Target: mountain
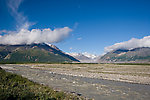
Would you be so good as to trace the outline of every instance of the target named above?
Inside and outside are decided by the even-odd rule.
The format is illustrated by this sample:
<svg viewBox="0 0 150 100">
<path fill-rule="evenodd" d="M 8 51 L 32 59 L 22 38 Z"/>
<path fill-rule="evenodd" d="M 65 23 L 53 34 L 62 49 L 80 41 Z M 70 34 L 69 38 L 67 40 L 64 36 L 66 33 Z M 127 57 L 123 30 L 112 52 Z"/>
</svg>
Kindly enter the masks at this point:
<svg viewBox="0 0 150 100">
<path fill-rule="evenodd" d="M 114 62 L 128 62 L 139 63 L 150 62 L 150 47 L 138 47 L 140 48 L 135 48 L 130 50 L 122 49 L 114 50 L 110 52 L 109 52 L 100 58 L 99 62 L 111 62 L 109 63 Z"/>
<path fill-rule="evenodd" d="M 90 54 L 86 52 L 82 53 L 66 53 L 68 54 L 79 60 L 80 62 L 85 63 L 95 63 L 97 59 L 96 60 L 97 56 L 96 55 Z"/>
<path fill-rule="evenodd" d="M 43 44 L 31 44 L 15 45 L 2 45 L 1 43 L 0 48 L 0 61 L 1 63 L 8 62 L 44 62 L 49 63 L 66 62 L 78 62 L 80 61 L 71 56 L 67 54 L 66 54 L 60 50 L 60 49 L 53 45 L 49 44 L 41 43 Z"/>
</svg>

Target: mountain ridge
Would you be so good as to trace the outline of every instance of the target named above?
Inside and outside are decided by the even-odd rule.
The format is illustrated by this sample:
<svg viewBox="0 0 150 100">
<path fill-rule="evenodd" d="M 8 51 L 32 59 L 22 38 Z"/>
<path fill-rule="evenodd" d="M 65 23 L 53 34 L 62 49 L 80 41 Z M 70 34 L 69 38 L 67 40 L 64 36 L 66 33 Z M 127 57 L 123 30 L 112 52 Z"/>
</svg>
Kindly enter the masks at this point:
<svg viewBox="0 0 150 100">
<path fill-rule="evenodd" d="M 150 62 L 150 47 L 137 47 L 139 48 L 134 48 L 129 50 L 127 49 L 119 49 L 111 51 L 102 56 L 99 60 L 99 62 L 111 62 L 109 63 L 118 62 L 126 62 L 139 63 Z"/>
<path fill-rule="evenodd" d="M 0 44 L 0 62 L 43 62 L 52 63 L 56 62 L 54 63 L 61 62 L 79 62 L 78 60 L 71 56 L 67 54 L 66 54 L 60 50 L 60 49 L 53 45 L 54 46 L 50 46 L 44 43 L 35 43 L 31 44 L 24 44 L 10 45 L 6 45 Z"/>
</svg>

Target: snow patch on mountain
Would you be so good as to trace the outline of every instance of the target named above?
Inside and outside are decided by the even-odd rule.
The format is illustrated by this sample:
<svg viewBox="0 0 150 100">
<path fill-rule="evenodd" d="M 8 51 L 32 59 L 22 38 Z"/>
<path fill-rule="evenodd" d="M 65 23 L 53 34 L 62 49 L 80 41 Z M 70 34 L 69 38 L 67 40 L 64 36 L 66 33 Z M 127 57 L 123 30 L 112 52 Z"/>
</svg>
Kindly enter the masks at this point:
<svg viewBox="0 0 150 100">
<path fill-rule="evenodd" d="M 81 61 L 79 62 L 88 63 L 93 63 L 97 61 L 98 56 L 93 54 L 87 53 L 89 52 L 79 53 L 74 52 L 70 53 L 66 53 L 68 54 L 79 60 Z"/>
</svg>

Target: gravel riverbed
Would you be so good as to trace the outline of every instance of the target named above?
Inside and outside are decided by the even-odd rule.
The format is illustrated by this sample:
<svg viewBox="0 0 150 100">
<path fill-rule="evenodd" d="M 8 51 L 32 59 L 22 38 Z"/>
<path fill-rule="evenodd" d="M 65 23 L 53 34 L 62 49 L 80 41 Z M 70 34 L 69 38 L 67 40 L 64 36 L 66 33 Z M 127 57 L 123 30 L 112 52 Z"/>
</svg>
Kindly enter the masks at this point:
<svg viewBox="0 0 150 100">
<path fill-rule="evenodd" d="M 0 67 L 4 69 L 9 72 L 15 73 L 27 78 L 35 82 L 49 86 L 59 91 L 59 90 L 75 94 L 81 96 L 89 98 L 92 98 L 96 100 L 150 100 L 150 85 L 142 84 L 130 83 L 126 82 L 122 82 L 110 80 L 101 79 L 95 76 L 94 78 L 94 74 L 86 73 L 86 75 L 90 76 L 92 77 L 85 77 L 85 75 L 84 73 L 80 73 L 75 71 L 71 73 L 69 72 L 71 71 L 65 72 L 63 72 L 63 69 L 61 72 L 57 72 L 58 70 L 54 68 L 53 69 L 45 68 L 41 68 L 33 67 L 33 65 L 14 65 L 16 64 L 10 65 L 0 65 Z"/>
</svg>

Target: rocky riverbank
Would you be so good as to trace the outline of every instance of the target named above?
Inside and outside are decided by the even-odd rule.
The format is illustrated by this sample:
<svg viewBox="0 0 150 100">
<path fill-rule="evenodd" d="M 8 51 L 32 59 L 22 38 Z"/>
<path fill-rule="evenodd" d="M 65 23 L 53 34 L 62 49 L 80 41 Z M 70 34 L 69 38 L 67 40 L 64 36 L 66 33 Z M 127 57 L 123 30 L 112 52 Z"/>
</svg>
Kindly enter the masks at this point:
<svg viewBox="0 0 150 100">
<path fill-rule="evenodd" d="M 60 65 L 45 65 L 49 67 L 46 67 L 40 64 L 41 65 L 26 65 L 22 64 L 24 65 L 0 65 L 2 68 L 9 72 L 15 73 L 27 78 L 35 82 L 49 86 L 54 88 L 54 90 L 59 90 L 75 94 L 75 95 L 82 96 L 88 98 L 93 98 L 96 100 L 149 100 L 150 96 L 150 85 L 138 84 L 133 84 L 126 82 L 113 81 L 102 79 L 91 77 L 85 77 L 81 74 L 83 73 L 77 73 L 77 75 L 75 75 L 75 72 L 80 70 L 78 68 L 82 66 L 78 66 L 76 70 L 73 67 L 69 69 L 65 66 L 70 66 L 68 65 L 63 66 L 63 67 L 68 69 L 68 73 L 66 74 L 62 73 L 62 71 L 59 75 L 58 71 L 59 72 L 62 70 L 57 71 L 60 66 Z M 74 73 L 70 73 L 69 74 L 70 70 L 75 70 Z M 87 71 L 85 68 L 83 69 L 86 71 Z M 51 66 L 52 69 L 50 69 L 50 66 Z"/>
<path fill-rule="evenodd" d="M 59 74 L 64 75 L 76 76 L 83 77 L 93 78 L 104 79 L 116 81 L 128 82 L 133 83 L 146 84 L 150 84 L 150 66 L 143 66 L 131 65 L 133 66 L 125 65 L 124 66 L 118 65 L 102 65 L 98 65 L 98 67 L 95 67 L 95 65 L 80 65 L 80 67 L 75 65 L 70 65 L 70 69 L 69 66 L 64 64 L 65 65 L 60 65 L 56 64 L 52 65 L 45 65 L 39 64 L 41 65 L 31 65 L 31 68 L 39 69 L 44 70 L 49 70 L 50 72 Z M 107 68 L 104 69 L 104 67 L 105 67 Z M 102 69 L 103 68 L 103 71 Z M 100 69 L 102 70 L 99 70 Z"/>
</svg>

